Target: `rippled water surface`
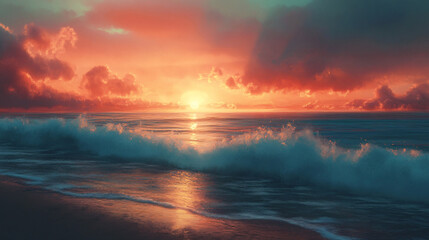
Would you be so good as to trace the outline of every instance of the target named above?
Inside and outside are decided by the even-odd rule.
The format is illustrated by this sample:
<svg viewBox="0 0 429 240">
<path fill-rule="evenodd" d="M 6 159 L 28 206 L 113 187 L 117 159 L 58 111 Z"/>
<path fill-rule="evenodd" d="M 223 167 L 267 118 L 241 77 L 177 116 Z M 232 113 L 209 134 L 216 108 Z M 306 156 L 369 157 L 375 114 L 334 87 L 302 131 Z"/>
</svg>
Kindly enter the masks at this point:
<svg viewBox="0 0 429 240">
<path fill-rule="evenodd" d="M 180 209 L 189 214 L 196 214 L 219 219 L 267 219 L 295 224 L 318 232 L 329 239 L 426 239 L 429 234 L 429 157 L 429 114 L 423 113 L 259 113 L 251 114 L 153 113 L 107 114 L 2 114 L 0 121 L 0 174 L 24 178 L 30 183 L 67 195 L 84 198 L 113 199 Z"/>
</svg>

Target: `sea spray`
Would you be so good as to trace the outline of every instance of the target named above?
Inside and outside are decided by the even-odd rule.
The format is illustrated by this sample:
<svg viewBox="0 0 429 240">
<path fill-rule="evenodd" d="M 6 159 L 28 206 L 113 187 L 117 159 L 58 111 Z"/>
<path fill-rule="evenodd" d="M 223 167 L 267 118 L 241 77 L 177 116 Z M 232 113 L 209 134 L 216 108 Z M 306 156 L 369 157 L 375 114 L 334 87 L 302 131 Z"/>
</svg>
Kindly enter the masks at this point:
<svg viewBox="0 0 429 240">
<path fill-rule="evenodd" d="M 96 127 L 87 123 L 85 118 L 70 120 L 57 119 L 39 120 L 22 119 L 0 119 L 0 141 L 16 147 L 30 147 L 87 153 L 100 157 L 100 159 L 138 161 L 172 166 L 184 169 L 230 175 L 248 175 L 276 179 L 289 183 L 305 184 L 358 194 L 370 194 L 404 200 L 429 202 L 429 193 L 427 189 L 429 182 L 429 155 L 423 152 L 403 150 L 403 151 L 392 150 L 369 144 L 362 144 L 359 149 L 347 149 L 336 146 L 335 142 L 318 137 L 310 130 L 297 131 L 291 124 L 278 131 L 274 131 L 268 128 L 260 128 L 252 132 L 236 136 L 229 140 L 216 143 L 210 150 L 200 151 L 172 137 L 162 137 L 152 133 L 136 134 L 119 125 L 111 124 Z"/>
</svg>

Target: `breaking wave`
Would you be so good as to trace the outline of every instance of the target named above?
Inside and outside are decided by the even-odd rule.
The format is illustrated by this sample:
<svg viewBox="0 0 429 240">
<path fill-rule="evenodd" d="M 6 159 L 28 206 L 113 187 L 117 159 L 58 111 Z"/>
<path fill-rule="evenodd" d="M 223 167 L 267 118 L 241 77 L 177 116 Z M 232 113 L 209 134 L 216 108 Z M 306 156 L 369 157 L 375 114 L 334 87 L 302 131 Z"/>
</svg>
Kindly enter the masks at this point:
<svg viewBox="0 0 429 240">
<path fill-rule="evenodd" d="M 117 159 L 153 163 L 172 166 L 184 169 L 230 175 L 247 175 L 278 179 L 288 183 L 305 184 L 358 194 L 370 194 L 404 200 L 423 202 L 429 203 L 429 192 L 426 188 L 429 184 L 429 154 L 412 150 L 397 151 L 363 143 L 359 149 L 345 149 L 337 146 L 333 142 L 317 137 L 309 130 L 298 131 L 292 126 L 288 126 L 277 132 L 262 128 L 251 133 L 240 135 L 227 141 L 215 143 L 212 149 L 202 152 L 188 146 L 173 138 L 163 137 L 148 133 L 144 135 L 125 130 L 119 125 L 112 124 L 99 127 L 89 125 L 83 117 L 75 120 L 49 119 L 51 120 L 0 119 L 0 142 L 19 147 L 32 147 L 87 153 L 106 159 Z"/>
</svg>

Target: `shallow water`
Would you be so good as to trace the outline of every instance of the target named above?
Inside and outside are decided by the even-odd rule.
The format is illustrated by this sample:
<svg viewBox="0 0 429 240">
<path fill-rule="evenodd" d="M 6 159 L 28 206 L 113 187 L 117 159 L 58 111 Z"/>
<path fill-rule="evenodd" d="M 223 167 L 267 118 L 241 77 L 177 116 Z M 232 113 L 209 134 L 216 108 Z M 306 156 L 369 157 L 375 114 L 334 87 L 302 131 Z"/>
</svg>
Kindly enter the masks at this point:
<svg viewBox="0 0 429 240">
<path fill-rule="evenodd" d="M 24 178 L 31 184 L 35 184 L 60 193 L 77 197 L 125 200 L 164 207 L 181 209 L 186 212 L 222 219 L 267 219 L 295 224 L 313 230 L 330 239 L 425 239 L 429 234 L 429 157 L 429 114 L 423 113 L 300 113 L 208 114 L 163 113 L 153 114 L 124 114 L 4 114 L 0 120 L 0 174 Z"/>
</svg>

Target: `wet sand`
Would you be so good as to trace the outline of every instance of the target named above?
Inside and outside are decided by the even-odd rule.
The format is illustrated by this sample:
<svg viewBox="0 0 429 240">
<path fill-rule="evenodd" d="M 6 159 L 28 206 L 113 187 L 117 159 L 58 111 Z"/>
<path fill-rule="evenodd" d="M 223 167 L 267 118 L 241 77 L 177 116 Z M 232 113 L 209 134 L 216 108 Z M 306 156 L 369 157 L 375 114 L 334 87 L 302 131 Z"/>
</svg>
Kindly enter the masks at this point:
<svg viewBox="0 0 429 240">
<path fill-rule="evenodd" d="M 292 239 L 296 240 L 305 239 L 323 239 L 318 233 L 290 224 L 259 220 L 252 220 L 240 221 L 208 218 L 179 209 L 171 209 L 145 204 L 126 201 L 75 198 L 61 195 L 38 187 L 26 185 L 20 179 L 5 177 L 0 177 L 0 239 L 4 240 L 11 239 L 29 239 L 33 240 L 42 239 L 166 239 Z"/>
</svg>

